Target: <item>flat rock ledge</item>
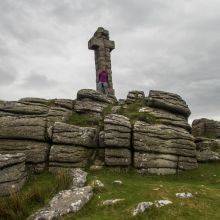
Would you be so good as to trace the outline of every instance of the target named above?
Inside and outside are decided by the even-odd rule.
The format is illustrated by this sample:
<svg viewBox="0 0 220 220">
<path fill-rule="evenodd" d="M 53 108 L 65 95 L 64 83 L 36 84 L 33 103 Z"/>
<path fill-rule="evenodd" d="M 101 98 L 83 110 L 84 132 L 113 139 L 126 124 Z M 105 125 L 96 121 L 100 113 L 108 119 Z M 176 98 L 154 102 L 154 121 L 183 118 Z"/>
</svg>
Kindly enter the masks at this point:
<svg viewBox="0 0 220 220">
<path fill-rule="evenodd" d="M 32 220 L 46 220 L 59 219 L 63 216 L 70 213 L 75 213 L 79 211 L 92 197 L 93 195 L 93 191 L 91 186 L 83 186 L 85 185 L 87 173 L 83 171 L 80 169 L 72 169 L 70 173 L 70 174 L 73 178 L 72 184 L 70 189 L 61 191 L 52 198 L 48 205 L 42 209 L 41 209 L 32 215 L 27 219 Z"/>
<path fill-rule="evenodd" d="M 0 196 L 4 196 L 8 195 L 13 192 L 18 192 L 24 184 L 26 180 L 27 174 L 25 164 L 25 154 L 21 153 L 16 153 L 18 154 L 0 154 Z"/>
</svg>

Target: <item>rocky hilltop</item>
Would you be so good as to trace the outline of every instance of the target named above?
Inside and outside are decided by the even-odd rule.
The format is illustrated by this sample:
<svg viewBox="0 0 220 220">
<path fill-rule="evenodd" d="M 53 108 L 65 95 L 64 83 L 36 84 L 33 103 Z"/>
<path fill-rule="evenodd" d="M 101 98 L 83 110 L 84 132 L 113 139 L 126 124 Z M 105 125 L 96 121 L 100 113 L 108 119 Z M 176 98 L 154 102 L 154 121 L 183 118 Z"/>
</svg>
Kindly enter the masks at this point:
<svg viewBox="0 0 220 220">
<path fill-rule="evenodd" d="M 206 147 L 219 148 L 219 123 L 203 119 L 194 121 L 191 135 L 191 127 L 188 123 L 188 118 L 190 114 L 190 110 L 186 103 L 179 95 L 171 93 L 151 90 L 147 96 L 141 91 L 130 91 L 125 100 L 118 101 L 113 95 L 107 96 L 95 90 L 85 89 L 78 91 L 76 100 L 64 99 L 55 99 L 49 100 L 37 98 L 24 98 L 17 101 L 0 101 L 0 160 L 1 172 L 6 173 L 9 168 L 18 172 L 13 176 L 12 181 L 17 184 L 16 189 L 20 188 L 26 177 L 26 172 L 23 167 L 24 161 L 29 171 L 40 172 L 47 169 L 53 172 L 62 169 L 91 167 L 89 169 L 99 169 L 104 166 L 127 169 L 133 166 L 139 173 L 166 174 L 175 174 L 185 170 L 194 169 L 198 167 L 197 159 L 202 162 L 212 160 L 219 160 L 219 154 Z M 200 137 L 210 133 L 216 135 L 215 139 Z M 6 194 L 11 185 L 4 185 L 6 180 L 1 178 Z M 11 158 L 11 154 L 17 155 Z M 12 161 L 10 166 L 10 156 Z"/>
<path fill-rule="evenodd" d="M 139 91 L 133 91 L 129 92 L 127 99 L 119 102 L 114 96 L 107 96 L 94 90 L 84 89 L 78 92 L 76 100 L 64 99 L 57 99 L 49 100 L 37 98 L 24 98 L 17 101 L 0 101 L 0 152 L 3 158 L 5 154 L 17 154 L 16 160 L 24 161 L 29 170 L 36 172 L 40 172 L 47 168 L 54 173 L 56 170 L 78 167 L 91 167 L 96 168 L 104 165 L 114 167 L 128 168 L 132 166 L 142 173 L 173 174 L 185 170 L 197 168 L 196 149 L 193 136 L 190 133 L 191 128 L 187 121 L 190 111 L 184 100 L 180 96 L 170 93 L 158 91 L 150 91 L 149 96 L 145 97 L 144 93 Z M 14 180 L 20 187 L 20 182 L 24 182 L 25 171 L 22 171 Z M 8 169 L 9 165 L 4 165 L 6 159 L 1 159 L 2 170 Z M 11 169 L 13 169 L 14 162 L 12 162 Z M 5 184 L 4 179 L 1 184 Z"/>
</svg>

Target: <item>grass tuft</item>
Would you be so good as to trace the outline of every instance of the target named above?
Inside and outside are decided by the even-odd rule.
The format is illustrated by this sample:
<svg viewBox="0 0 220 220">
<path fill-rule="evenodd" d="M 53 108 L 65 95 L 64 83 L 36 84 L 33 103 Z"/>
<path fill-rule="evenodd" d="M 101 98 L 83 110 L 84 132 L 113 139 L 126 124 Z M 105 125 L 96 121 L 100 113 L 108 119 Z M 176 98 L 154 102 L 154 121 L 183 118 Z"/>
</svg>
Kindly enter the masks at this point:
<svg viewBox="0 0 220 220">
<path fill-rule="evenodd" d="M 121 114 L 129 118 L 133 124 L 137 120 L 145 122 L 152 124 L 154 124 L 158 121 L 157 120 L 152 114 L 145 112 L 139 112 L 139 109 L 144 106 L 144 101 L 136 101 L 136 102 L 123 106 L 122 107 L 119 111 L 119 114 Z"/>
<path fill-rule="evenodd" d="M 21 220 L 25 219 L 35 211 L 41 207 L 43 207 L 55 193 L 68 187 L 70 183 L 70 177 L 65 173 L 60 173 L 55 176 L 55 175 L 46 172 L 41 174 L 31 176 L 20 192 L 17 193 L 13 191 L 11 192 L 10 196 L 6 197 L 0 197 L 0 220 Z"/>
<path fill-rule="evenodd" d="M 94 116 L 84 114 L 80 114 L 75 112 L 73 112 L 71 116 L 68 119 L 66 123 L 80 126 L 95 126 L 99 125 L 100 121 L 100 119 Z"/>
</svg>

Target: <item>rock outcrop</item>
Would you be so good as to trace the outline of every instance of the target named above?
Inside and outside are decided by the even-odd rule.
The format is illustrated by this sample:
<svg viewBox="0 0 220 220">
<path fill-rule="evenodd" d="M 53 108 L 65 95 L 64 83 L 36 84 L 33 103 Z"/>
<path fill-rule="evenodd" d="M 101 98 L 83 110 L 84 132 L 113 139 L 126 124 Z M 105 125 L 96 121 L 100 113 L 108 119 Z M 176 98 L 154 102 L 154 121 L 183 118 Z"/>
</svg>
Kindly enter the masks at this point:
<svg viewBox="0 0 220 220">
<path fill-rule="evenodd" d="M 87 114 L 92 116 L 101 117 L 104 110 L 108 105 L 113 104 L 117 101 L 115 97 L 111 96 L 107 96 L 100 92 L 89 89 L 83 89 L 77 92 L 77 99 L 74 106 L 74 110 L 79 113 L 83 114 Z"/>
<path fill-rule="evenodd" d="M 176 173 L 183 170 L 197 168 L 196 149 L 194 139 L 190 133 L 191 128 L 187 121 L 190 111 L 184 100 L 178 95 L 171 93 L 156 91 L 150 91 L 149 96 L 145 97 L 143 91 L 130 91 L 125 102 L 118 103 L 116 99 L 113 95 L 108 96 L 99 92 L 88 89 L 82 89 L 77 94 L 77 100 L 63 99 L 54 99 L 50 100 L 35 98 L 27 98 L 21 99 L 17 102 L 0 101 L 0 153 L 25 153 L 27 167 L 35 171 L 41 171 L 49 166 L 49 170 L 53 172 L 62 169 L 69 169 L 78 167 L 95 166 L 105 165 L 115 167 L 128 167 L 132 165 L 141 172 L 158 173 L 156 174 Z"/>
<path fill-rule="evenodd" d="M 46 121 L 46 119 L 39 117 L 23 117 L 17 116 L 19 117 L 10 116 L 6 116 L 8 117 L 0 117 L 0 139 L 21 139 L 30 140 L 45 141 Z"/>
<path fill-rule="evenodd" d="M 58 144 L 66 144 L 82 146 L 89 147 L 96 147 L 97 145 L 97 141 L 98 137 L 97 130 L 96 128 L 88 127 L 82 127 L 73 125 L 65 124 L 67 123 L 56 122 L 54 125 L 53 129 L 52 138 L 52 142 Z"/>
<path fill-rule="evenodd" d="M 127 96 L 126 103 L 132 103 L 137 101 L 141 101 L 144 100 L 145 96 L 144 92 L 142 91 L 132 90 L 134 91 L 130 91 Z"/>
<path fill-rule="evenodd" d="M 50 148 L 49 165 L 49 170 L 53 172 L 55 172 L 60 169 L 63 168 L 86 167 L 85 166 L 89 164 L 89 160 L 92 154 L 92 150 L 85 147 L 78 146 L 74 145 L 52 145 L 51 150 Z"/>
<path fill-rule="evenodd" d="M 205 162 L 220 161 L 220 139 L 212 139 L 200 137 L 201 138 L 197 137 L 195 141 L 196 145 L 196 153 L 198 162 Z"/>
<path fill-rule="evenodd" d="M 92 152 L 93 152 L 92 148 L 96 148 L 98 143 L 98 136 L 96 128 L 88 127 L 83 127 L 72 125 L 67 124 L 59 122 L 56 122 L 52 128 L 52 132 L 51 139 L 53 144 L 50 151 L 49 164 L 50 170 L 58 169 L 60 167 L 68 168 L 75 167 L 84 167 L 88 164 L 91 157 Z"/>
<path fill-rule="evenodd" d="M 139 109 L 139 112 L 144 112 L 149 114 L 153 116 L 156 120 L 162 124 L 169 125 L 171 126 L 183 128 L 187 130 L 187 131 L 191 131 L 191 128 L 186 119 L 183 115 L 179 114 L 175 114 L 172 112 L 171 112 L 161 109 L 146 106 Z"/>
<path fill-rule="evenodd" d="M 7 195 L 11 194 L 10 193 L 19 191 L 25 182 L 26 180 L 27 175 L 25 165 L 25 155 L 22 153 L 18 153 L 16 154 L 0 154 L 0 196 Z"/>
<path fill-rule="evenodd" d="M 183 170 L 187 170 L 197 168 L 196 150 L 196 146 L 194 142 L 194 137 L 189 133 L 191 129 L 187 119 L 190 114 L 190 111 L 184 100 L 178 95 L 171 93 L 159 91 L 150 91 L 149 96 L 145 98 L 145 106 L 143 106 L 139 109 L 139 113 L 144 113 L 155 119 L 151 122 L 135 121 L 133 130 L 134 166 L 142 173 L 171 174 L 177 173 Z"/>
<path fill-rule="evenodd" d="M 112 114 L 105 116 L 104 123 L 104 131 L 101 135 L 103 140 L 102 141 L 105 148 L 105 161 L 106 165 L 113 166 L 127 166 L 131 164 L 131 124 L 128 118 L 122 115 Z"/>
<path fill-rule="evenodd" d="M 200 119 L 197 119 L 193 121 L 192 126 L 192 133 L 196 138 L 195 140 L 197 152 L 196 151 L 198 162 L 205 162 L 220 161 L 220 122 L 218 121 L 211 120 L 204 118 Z"/>
<path fill-rule="evenodd" d="M 172 93 L 160 91 L 152 90 L 149 92 L 149 96 L 148 96 L 146 101 L 148 106 L 166 110 L 171 112 L 179 114 L 185 116 L 186 118 L 191 114 L 190 110 L 186 104 L 186 103 L 179 95 Z"/>
<path fill-rule="evenodd" d="M 181 128 L 174 127 L 160 124 L 148 124 L 143 122 L 137 121 L 134 125 L 134 129 L 133 146 L 135 151 L 134 156 L 134 166 L 139 169 L 143 172 L 162 174 L 176 173 L 182 170 L 186 170 L 190 169 L 197 168 L 196 152 L 195 149 L 194 138 L 185 130 Z"/>
<path fill-rule="evenodd" d="M 17 153 L 24 153 L 26 156 L 26 162 L 28 167 L 32 170 L 38 172 L 43 170 L 46 166 L 48 157 L 49 149 L 49 144 L 45 142 L 34 141 L 30 140 L 16 140 L 0 139 L 0 153 L 14 154 Z"/>
<path fill-rule="evenodd" d="M 192 133 L 195 137 L 199 137 L 216 138 L 220 138 L 220 122 L 218 121 L 211 120 L 204 118 L 200 119 L 198 119 L 193 121 L 192 126 Z"/>
</svg>

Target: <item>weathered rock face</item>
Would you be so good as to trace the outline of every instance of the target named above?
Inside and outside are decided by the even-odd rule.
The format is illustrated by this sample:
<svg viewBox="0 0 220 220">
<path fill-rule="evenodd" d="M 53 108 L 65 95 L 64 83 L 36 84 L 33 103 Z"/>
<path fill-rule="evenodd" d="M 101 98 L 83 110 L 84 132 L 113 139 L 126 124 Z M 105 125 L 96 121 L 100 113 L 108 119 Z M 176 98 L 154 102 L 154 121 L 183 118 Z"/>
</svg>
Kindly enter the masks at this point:
<svg viewBox="0 0 220 220">
<path fill-rule="evenodd" d="M 196 146 L 196 150 L 197 158 L 198 162 L 207 162 L 216 161 L 220 161 L 220 139 L 212 139 L 199 137 L 195 139 Z"/>
<path fill-rule="evenodd" d="M 100 117 L 103 111 L 108 105 L 105 103 L 96 102 L 87 100 L 79 100 L 79 101 L 77 100 L 74 106 L 74 110 L 79 113 L 94 115 L 95 116 Z"/>
<path fill-rule="evenodd" d="M 69 168 L 80 167 L 84 167 L 88 164 L 92 153 L 92 149 L 89 149 L 85 147 L 83 147 L 72 145 L 53 145 L 51 148 L 50 152 L 49 163 L 49 167 L 50 171 L 54 171 L 55 172 L 61 168 Z"/>
<path fill-rule="evenodd" d="M 160 91 L 151 90 L 149 93 L 149 95 L 146 100 L 148 106 L 165 110 L 183 115 L 184 116 L 187 118 L 191 113 L 186 103 L 179 95 L 172 93 Z"/>
<path fill-rule="evenodd" d="M 68 109 L 60 107 L 51 107 L 48 112 L 47 119 L 47 126 L 48 128 L 54 124 L 56 122 L 66 122 L 66 121 L 70 115 L 71 115 L 72 111 Z"/>
<path fill-rule="evenodd" d="M 45 99 L 41 98 L 29 97 L 25 97 L 27 98 L 23 98 L 18 101 L 18 102 L 23 103 L 37 103 L 47 105 L 49 104 L 50 100 Z"/>
<path fill-rule="evenodd" d="M 75 101 L 74 101 L 70 99 L 54 99 L 53 101 L 55 106 L 71 110 L 73 110 L 74 104 Z"/>
<path fill-rule="evenodd" d="M 126 103 L 132 103 L 136 101 L 143 100 L 144 100 L 145 96 L 145 95 L 143 91 L 132 90 L 134 91 L 129 91 L 128 95 L 127 96 Z"/>
<path fill-rule="evenodd" d="M 134 165 L 136 168 L 145 170 L 150 173 L 156 173 L 160 174 L 175 173 L 181 170 L 193 169 L 197 167 L 196 152 L 196 147 L 194 143 L 194 138 L 185 130 L 181 128 L 159 124 L 148 124 L 144 122 L 137 121 L 134 125 L 133 143 L 134 151 Z"/>
<path fill-rule="evenodd" d="M 26 162 L 28 166 L 35 170 L 43 170 L 48 163 L 50 171 L 56 171 L 60 169 L 69 169 L 75 167 L 84 167 L 88 165 L 96 165 L 96 161 L 99 161 L 101 165 L 126 167 L 133 164 L 139 171 L 144 172 L 161 174 L 176 173 L 182 170 L 197 168 L 196 150 L 194 139 L 189 132 L 191 129 L 187 121 L 190 111 L 188 107 L 181 97 L 175 94 L 158 91 L 150 91 L 149 97 L 145 98 L 143 92 L 139 91 L 131 91 L 128 95 L 126 102 L 119 104 L 114 96 L 107 96 L 94 90 L 84 89 L 78 92 L 77 96 L 77 100 L 63 99 L 54 99 L 50 100 L 33 98 L 28 98 L 22 99 L 17 102 L 0 102 L 0 153 L 12 153 L 24 152 L 27 158 Z M 67 124 L 69 116 L 75 111 L 73 116 L 76 117 L 81 114 L 91 115 L 96 127 L 84 127 Z M 204 150 L 197 150 L 197 157 L 205 152 Z M 105 116 L 110 110 L 113 114 Z M 81 117 L 86 121 L 88 117 Z M 98 120 L 92 116 L 98 116 Z M 118 114 L 120 113 L 129 117 Z"/>
<path fill-rule="evenodd" d="M 192 126 L 192 134 L 196 137 L 205 137 L 216 138 L 220 138 L 220 122 L 218 121 L 211 120 L 204 118 L 200 119 L 198 119 L 193 121 Z"/>
<path fill-rule="evenodd" d="M 0 139 L 0 152 L 1 154 L 5 153 L 9 154 L 20 153 L 24 153 L 26 157 L 26 160 L 27 164 L 32 170 L 37 171 L 41 171 L 45 168 L 49 151 L 49 144 L 44 142 L 33 141 L 25 140 L 16 140 Z"/>
<path fill-rule="evenodd" d="M 112 104 L 116 102 L 117 101 L 115 97 L 106 96 L 106 95 L 100 92 L 94 90 L 88 89 L 82 89 L 84 90 L 80 90 L 77 94 L 77 99 L 74 106 L 74 110 L 79 113 L 86 114 L 98 117 L 101 117 L 104 110 L 109 104 Z"/>
<path fill-rule="evenodd" d="M 129 149 L 121 148 L 106 148 L 105 151 L 105 161 L 106 165 L 111 166 L 116 166 L 114 165 L 121 166 L 126 166 L 131 165 L 131 151 Z"/>
<path fill-rule="evenodd" d="M 9 102 L 5 102 L 1 105 L 0 106 L 0 111 L 6 115 L 8 112 L 8 115 L 46 115 L 48 111 L 48 107 L 46 105 L 39 103 L 31 103 L 27 102 L 21 103 L 13 101 L 7 101 Z"/>
<path fill-rule="evenodd" d="M 77 94 L 77 100 L 85 100 L 85 99 L 99 102 L 104 103 L 110 104 L 114 104 L 116 102 L 116 98 L 113 96 L 111 96 L 111 97 L 104 94 L 100 92 L 90 89 L 81 89 L 83 90 L 79 90 Z"/>
<path fill-rule="evenodd" d="M 0 117 L 0 139 L 23 139 L 32 140 L 45 141 L 46 121 L 46 119 L 41 117 L 16 117 L 9 116 L 5 117 Z"/>
<path fill-rule="evenodd" d="M 188 131 L 192 130 L 191 129 L 191 128 L 187 121 L 185 117 L 179 114 L 175 114 L 175 113 L 160 109 L 149 107 L 145 106 L 140 109 L 139 112 L 145 112 L 150 114 L 155 117 L 157 121 L 158 121 L 162 124 L 169 125 L 186 129 Z"/>
<path fill-rule="evenodd" d="M 0 196 L 5 195 L 9 195 L 12 191 L 16 192 L 20 190 L 21 186 L 22 187 L 26 180 L 27 172 L 26 174 L 25 163 L 25 155 L 21 153 L 16 153 L 18 154 L 0 154 Z"/>
<path fill-rule="evenodd" d="M 73 125 L 65 124 L 67 123 L 56 122 L 54 125 L 53 129 L 52 142 L 58 144 L 65 144 L 89 147 L 97 147 L 97 139 L 98 137 L 97 130 L 96 128 L 88 127 L 81 127 Z"/>
<path fill-rule="evenodd" d="M 104 122 L 104 132 L 102 133 L 101 142 L 105 147 L 105 162 L 107 165 L 116 166 L 123 166 L 130 165 L 131 163 L 131 150 L 130 152 L 131 144 L 131 124 L 128 118 L 124 116 L 115 114 L 110 114 L 105 117 Z"/>
</svg>

